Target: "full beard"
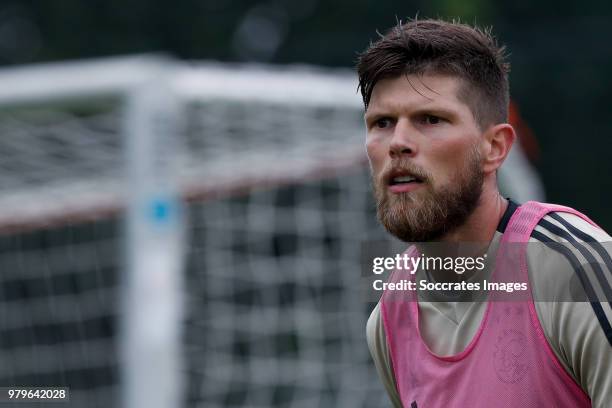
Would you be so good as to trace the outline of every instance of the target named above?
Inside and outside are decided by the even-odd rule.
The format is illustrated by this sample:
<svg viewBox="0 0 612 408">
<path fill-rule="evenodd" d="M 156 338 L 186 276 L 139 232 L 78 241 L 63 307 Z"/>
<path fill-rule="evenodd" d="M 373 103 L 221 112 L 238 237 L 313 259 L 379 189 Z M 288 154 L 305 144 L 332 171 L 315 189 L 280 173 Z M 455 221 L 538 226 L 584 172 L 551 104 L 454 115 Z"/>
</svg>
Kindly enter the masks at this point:
<svg viewBox="0 0 612 408">
<path fill-rule="evenodd" d="M 437 240 L 465 223 L 478 205 L 482 193 L 484 176 L 480 165 L 480 155 L 474 150 L 470 155 L 465 166 L 448 185 L 435 189 L 431 183 L 431 178 L 407 162 L 397 162 L 395 168 L 406 169 L 416 174 L 424 176 L 424 186 L 412 192 L 396 194 L 389 192 L 384 179 L 378 180 L 373 180 L 374 190 L 377 206 L 377 215 L 379 220 L 388 232 L 404 242 L 424 242 Z"/>
</svg>

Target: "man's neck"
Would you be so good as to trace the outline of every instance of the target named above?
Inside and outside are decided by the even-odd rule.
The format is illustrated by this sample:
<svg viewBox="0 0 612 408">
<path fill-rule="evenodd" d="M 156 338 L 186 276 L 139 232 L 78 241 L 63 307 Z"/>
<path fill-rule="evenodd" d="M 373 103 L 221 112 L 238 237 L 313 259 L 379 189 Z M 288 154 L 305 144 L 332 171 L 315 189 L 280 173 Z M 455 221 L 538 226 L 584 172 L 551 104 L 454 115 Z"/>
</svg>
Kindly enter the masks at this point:
<svg viewBox="0 0 612 408">
<path fill-rule="evenodd" d="M 439 240 L 442 242 L 454 242 L 459 243 L 463 242 L 482 243 L 487 243 L 491 241 L 495 233 L 497 227 L 508 205 L 508 201 L 502 197 L 498 190 L 484 190 L 480 200 L 479 204 L 468 218 L 464 224 L 444 236 Z"/>
</svg>

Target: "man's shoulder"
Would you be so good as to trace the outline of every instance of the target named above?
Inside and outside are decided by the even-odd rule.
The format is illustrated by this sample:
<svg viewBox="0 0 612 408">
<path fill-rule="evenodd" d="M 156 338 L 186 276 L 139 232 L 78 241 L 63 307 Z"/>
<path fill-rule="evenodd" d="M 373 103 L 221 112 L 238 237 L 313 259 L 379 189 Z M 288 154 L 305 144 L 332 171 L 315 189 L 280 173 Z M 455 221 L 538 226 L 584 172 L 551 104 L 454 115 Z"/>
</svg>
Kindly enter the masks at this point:
<svg viewBox="0 0 612 408">
<path fill-rule="evenodd" d="M 366 333 L 369 341 L 374 338 L 376 333 L 380 330 L 381 326 L 380 300 L 375 306 L 371 312 L 367 320 L 366 327 Z"/>
<path fill-rule="evenodd" d="M 532 278 L 544 282 L 550 282 L 549 279 L 558 279 L 565 280 L 573 278 L 584 264 L 595 263 L 606 263 L 610 258 L 612 251 L 612 239 L 608 233 L 588 219 L 576 213 L 569 211 L 576 211 L 568 207 L 556 206 L 559 208 L 543 216 L 532 231 L 529 241 L 527 253 L 530 274 Z M 520 206 L 513 202 L 514 206 L 512 213 Z M 607 264 L 607 268 L 612 269 L 612 264 Z"/>
<path fill-rule="evenodd" d="M 564 243 L 565 242 L 608 242 L 612 240 L 609 234 L 601 228 L 576 214 L 563 211 L 554 211 L 545 215 L 539 222 L 532 233 L 531 237 L 531 241 Z"/>
<path fill-rule="evenodd" d="M 610 322 L 611 314 L 606 304 L 612 300 L 612 290 L 609 278 L 612 274 L 612 239 L 607 232 L 578 215 L 563 211 L 555 211 L 548 214 L 542 218 L 532 232 L 527 252 L 527 260 L 530 280 L 533 286 L 533 300 L 542 302 L 539 308 L 546 309 L 545 316 L 555 316 L 554 321 L 544 324 L 546 333 L 552 336 L 563 321 L 573 321 L 564 325 L 571 328 L 575 324 L 584 324 L 588 320 L 592 328 L 601 327 L 604 337 L 612 346 L 612 327 Z M 567 334 L 565 343 L 571 343 L 571 335 Z M 576 315 L 581 317 L 576 321 Z"/>
<path fill-rule="evenodd" d="M 612 239 L 607 232 L 576 214 L 562 211 L 556 211 L 547 214 L 540 220 L 532 232 L 529 243 L 527 255 L 531 280 L 541 281 L 545 287 L 553 288 L 550 283 L 553 279 L 559 281 L 565 281 L 574 280 L 578 277 L 585 277 L 585 273 L 594 270 L 593 265 L 596 264 L 595 269 L 599 269 L 606 274 L 612 273 L 611 255 L 612 251 Z M 552 300 L 548 295 L 539 300 Z"/>
</svg>

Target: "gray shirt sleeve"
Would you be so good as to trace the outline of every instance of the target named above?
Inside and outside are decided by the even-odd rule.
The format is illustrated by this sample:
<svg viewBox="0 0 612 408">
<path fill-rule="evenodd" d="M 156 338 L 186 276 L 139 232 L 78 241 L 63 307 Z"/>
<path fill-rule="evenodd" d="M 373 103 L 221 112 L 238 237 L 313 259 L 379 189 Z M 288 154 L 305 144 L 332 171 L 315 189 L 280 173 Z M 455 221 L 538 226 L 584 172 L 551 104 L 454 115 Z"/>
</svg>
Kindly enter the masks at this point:
<svg viewBox="0 0 612 408">
<path fill-rule="evenodd" d="M 392 403 L 394 408 L 402 408 L 402 406 L 396 386 L 385 334 L 380 311 L 380 303 L 377 303 L 368 320 L 366 330 L 367 343 L 375 365 L 377 372 Z"/>
<path fill-rule="evenodd" d="M 567 297 L 564 293 L 562 301 L 557 302 L 545 301 L 535 303 L 537 313 L 546 338 L 558 359 L 567 371 L 590 397 L 594 408 L 608 408 L 612 399 L 612 348 L 590 303 L 584 302 L 567 301 Z M 552 249 L 543 246 L 540 250 L 529 255 L 528 262 L 535 298 L 546 299 L 555 298 L 555 293 L 545 293 L 553 288 L 563 288 L 550 283 L 562 279 L 569 283 L 575 273 L 568 260 Z M 611 239 L 609 235 L 578 217 L 567 213 L 558 213 L 563 219 L 601 243 L 606 243 L 605 247 L 609 249 Z M 612 308 L 608 302 L 601 302 L 600 305 L 609 323 L 612 321 Z M 607 276 L 612 276 L 612 272 L 605 264 L 601 266 Z M 578 250 L 573 252 L 579 261 L 585 262 Z M 547 217 L 551 223 L 563 227 L 558 221 Z M 567 242 L 566 240 L 552 236 L 557 242 Z M 563 276 L 568 270 L 572 276 Z"/>
</svg>

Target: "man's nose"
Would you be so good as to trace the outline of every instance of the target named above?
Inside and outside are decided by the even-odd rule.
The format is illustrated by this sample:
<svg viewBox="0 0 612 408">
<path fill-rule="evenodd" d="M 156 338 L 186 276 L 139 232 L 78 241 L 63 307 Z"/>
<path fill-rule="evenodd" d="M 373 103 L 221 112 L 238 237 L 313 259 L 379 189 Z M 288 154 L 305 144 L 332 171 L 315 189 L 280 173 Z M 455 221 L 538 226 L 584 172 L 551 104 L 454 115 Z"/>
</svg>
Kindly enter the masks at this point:
<svg viewBox="0 0 612 408">
<path fill-rule="evenodd" d="M 393 135 L 389 147 L 389 154 L 391 158 L 413 157 L 417 154 L 416 131 L 407 119 L 402 118 L 395 124 Z"/>
</svg>

